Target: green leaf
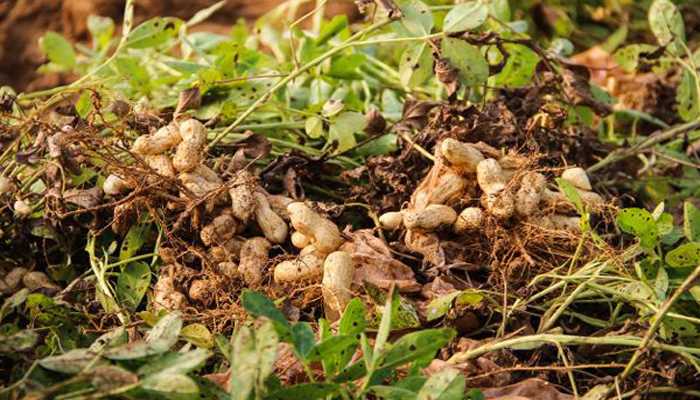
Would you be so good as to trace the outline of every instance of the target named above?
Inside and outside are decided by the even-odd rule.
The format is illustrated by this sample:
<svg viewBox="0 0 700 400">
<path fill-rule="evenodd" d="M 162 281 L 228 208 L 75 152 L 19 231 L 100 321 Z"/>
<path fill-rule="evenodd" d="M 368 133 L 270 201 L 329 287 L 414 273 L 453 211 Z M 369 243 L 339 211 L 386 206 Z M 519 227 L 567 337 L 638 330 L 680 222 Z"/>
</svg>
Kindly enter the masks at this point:
<svg viewBox="0 0 700 400">
<path fill-rule="evenodd" d="M 81 118 L 86 118 L 92 109 L 91 95 L 89 91 L 84 91 L 76 102 L 75 107 L 76 111 Z"/>
<path fill-rule="evenodd" d="M 654 0 L 650 8 L 648 17 L 650 27 L 660 45 L 667 46 L 668 50 L 673 54 L 679 56 L 684 54 L 685 30 L 682 16 L 676 6 L 669 0 Z"/>
<path fill-rule="evenodd" d="M 308 322 L 300 322 L 292 326 L 291 332 L 292 336 L 292 342 L 298 355 L 305 359 L 315 344 L 315 336 L 313 330 Z"/>
<path fill-rule="evenodd" d="M 182 329 L 180 334 L 184 339 L 198 347 L 205 349 L 211 349 L 214 345 L 214 338 L 212 334 L 207 327 L 202 324 L 198 323 L 194 323 L 186 326 Z"/>
<path fill-rule="evenodd" d="M 451 66 L 458 70 L 460 82 L 466 86 L 475 86 L 484 84 L 489 75 L 489 68 L 488 64 L 478 48 L 469 44 L 462 40 L 453 38 L 443 38 L 441 47 L 442 57 L 448 60 Z"/>
<path fill-rule="evenodd" d="M 144 22 L 132 30 L 129 34 L 126 41 L 126 47 L 136 49 L 153 48 L 161 45 L 176 37 L 183 22 L 176 18 L 154 18 Z"/>
<path fill-rule="evenodd" d="M 360 132 L 366 127 L 366 120 L 361 113 L 347 111 L 349 112 L 343 112 L 337 115 L 332 122 L 329 131 L 329 139 L 337 142 L 338 144 L 337 152 L 342 152 L 351 148 L 356 145 L 355 133 Z"/>
<path fill-rule="evenodd" d="M 489 14 L 502 22 L 509 22 L 512 17 L 511 9 L 508 0 L 492 0 L 488 3 L 489 9 Z"/>
<path fill-rule="evenodd" d="M 452 368 L 448 368 L 430 376 L 418 393 L 417 400 L 459 400 L 464 399 L 465 379 L 459 370 Z"/>
<path fill-rule="evenodd" d="M 325 44 L 329 40 L 348 27 L 348 19 L 346 15 L 338 15 L 333 17 L 330 21 L 325 22 L 321 27 L 318 38 L 316 40 L 316 44 L 319 46 Z"/>
<path fill-rule="evenodd" d="M 443 31 L 449 33 L 469 31 L 479 27 L 486 21 L 489 11 L 485 5 L 478 1 L 471 1 L 454 6 L 446 15 L 443 24 Z"/>
<path fill-rule="evenodd" d="M 133 262 L 126 265 L 126 266 L 118 276 L 116 292 L 121 304 L 132 310 L 136 309 L 141 302 L 150 284 L 151 278 L 151 273 L 148 264 L 141 262 Z"/>
<path fill-rule="evenodd" d="M 185 374 L 194 371 L 203 366 L 205 362 L 211 355 L 209 351 L 202 349 L 196 349 L 182 353 L 172 352 L 167 353 L 152 361 L 138 369 L 138 375 L 145 376 L 162 373 L 167 374 Z"/>
<path fill-rule="evenodd" d="M 150 225 L 146 224 L 138 224 L 131 226 L 120 246 L 119 260 L 122 261 L 129 259 L 136 255 L 140 248 L 145 244 L 148 239 L 150 229 Z"/>
<path fill-rule="evenodd" d="M 402 84 L 409 87 L 414 87 L 422 85 L 426 81 L 433 75 L 433 60 L 431 48 L 425 41 L 421 41 L 406 48 L 402 54 L 399 66 L 399 76 Z"/>
<path fill-rule="evenodd" d="M 694 267 L 700 265 L 700 242 L 690 242 L 679 246 L 666 254 L 665 259 L 666 263 L 670 266 L 676 268 Z"/>
<path fill-rule="evenodd" d="M 398 149 L 398 136 L 394 134 L 385 134 L 357 148 L 354 153 L 361 156 L 366 157 L 377 155 L 382 155 L 394 152 Z"/>
<path fill-rule="evenodd" d="M 118 327 L 104 334 L 99 337 L 90 345 L 89 350 L 95 353 L 100 352 L 104 349 L 125 344 L 128 340 L 128 336 L 125 327 Z"/>
<path fill-rule="evenodd" d="M 337 384 L 331 383 L 304 383 L 281 389 L 268 394 L 265 399 L 297 400 L 302 399 L 322 399 L 331 396 L 337 392 L 340 388 Z"/>
<path fill-rule="evenodd" d="M 684 234 L 689 241 L 700 241 L 700 211 L 691 201 L 685 201 L 684 204 L 684 219 L 683 230 Z"/>
<path fill-rule="evenodd" d="M 433 356 L 441 348 L 448 344 L 450 340 L 455 337 L 456 332 L 452 329 L 445 328 L 441 329 L 428 329 L 407 334 L 402 337 L 390 347 L 382 359 L 381 368 L 391 368 L 406 364 L 418 359 L 428 356 Z"/>
<path fill-rule="evenodd" d="M 331 62 L 331 66 L 327 73 L 327 76 L 339 79 L 346 79 L 350 80 L 355 79 L 362 79 L 363 75 L 359 69 L 360 66 L 367 62 L 364 54 L 360 53 L 353 53 L 355 54 L 345 55 L 333 58 Z"/>
<path fill-rule="evenodd" d="M 483 299 L 483 295 L 473 290 L 466 290 L 464 291 L 455 291 L 432 300 L 427 307 L 427 320 L 431 321 L 441 317 L 447 313 L 451 307 L 453 300 L 457 299 L 457 302 L 463 304 L 478 305 Z"/>
<path fill-rule="evenodd" d="M 620 211 L 617 217 L 617 223 L 621 230 L 627 233 L 632 234 L 640 239 L 640 244 L 646 248 L 653 248 L 657 242 L 658 238 L 658 227 L 651 214 L 648 210 L 637 208 L 628 208 Z"/>
<path fill-rule="evenodd" d="M 39 45 L 43 52 L 52 63 L 64 70 L 71 70 L 76 64 L 76 55 L 71 44 L 64 37 L 57 33 L 50 30 L 39 39 Z"/>
<path fill-rule="evenodd" d="M 574 206 L 577 212 L 582 215 L 585 213 L 584 203 L 577 189 L 569 182 L 565 180 L 560 178 L 556 178 L 556 181 L 559 187 L 559 188 L 566 197 Z"/>
<path fill-rule="evenodd" d="M 323 361 L 327 363 L 333 363 L 336 357 L 346 352 L 355 353 L 349 348 L 354 347 L 358 343 L 358 339 L 353 336 L 332 336 L 312 346 L 305 360 L 310 362 L 317 361 Z"/>
<path fill-rule="evenodd" d="M 290 328 L 289 324 L 284 315 L 281 311 L 277 309 L 272 301 L 260 293 L 245 289 L 241 296 L 241 303 L 248 313 L 256 317 L 262 316 L 266 317 L 275 322 L 276 328 L 283 327 L 284 328 L 282 333 L 278 328 L 278 334 L 282 335 L 286 333 L 284 330 L 288 331 Z"/>
<path fill-rule="evenodd" d="M 700 115 L 700 99 L 698 96 L 697 82 L 694 74 L 687 70 L 683 70 L 680 82 L 678 85 L 676 95 L 676 101 L 678 104 L 677 111 L 679 116 L 685 121 L 691 121 L 697 119 Z"/>
<path fill-rule="evenodd" d="M 348 303 L 339 323 L 339 335 L 347 335 L 354 336 L 363 332 L 367 326 L 366 317 L 366 310 L 363 302 L 358 298 L 354 298 Z"/>
<path fill-rule="evenodd" d="M 308 117 L 305 123 L 305 130 L 307 134 L 310 138 L 315 139 L 322 137 L 324 135 L 323 122 L 321 118 L 316 116 Z"/>
<path fill-rule="evenodd" d="M 639 58 L 641 53 L 650 53 L 654 51 L 656 47 L 646 44 L 632 44 L 624 47 L 616 51 L 613 56 L 615 61 L 627 72 L 634 72 L 637 68 L 639 64 Z"/>
<path fill-rule="evenodd" d="M 426 4 L 418 0 L 400 0 L 396 2 L 401 11 L 403 16 L 400 21 L 400 24 L 393 24 L 394 28 L 400 32 L 404 36 L 411 36 L 416 37 L 428 35 L 431 31 L 434 25 L 433 15 Z M 399 25 L 402 29 L 398 29 Z"/>
<path fill-rule="evenodd" d="M 372 364 L 376 365 L 376 361 L 381 356 L 388 339 L 391 329 L 393 315 L 398 308 L 400 299 L 398 292 L 394 286 L 392 286 L 385 302 L 382 313 L 382 318 L 380 322 L 375 341 L 373 352 L 373 356 L 374 358 Z"/>
<path fill-rule="evenodd" d="M 182 374 L 157 374 L 144 378 L 140 385 L 141 388 L 152 391 L 171 394 L 190 395 L 199 393 L 199 386 L 189 377 Z"/>
</svg>

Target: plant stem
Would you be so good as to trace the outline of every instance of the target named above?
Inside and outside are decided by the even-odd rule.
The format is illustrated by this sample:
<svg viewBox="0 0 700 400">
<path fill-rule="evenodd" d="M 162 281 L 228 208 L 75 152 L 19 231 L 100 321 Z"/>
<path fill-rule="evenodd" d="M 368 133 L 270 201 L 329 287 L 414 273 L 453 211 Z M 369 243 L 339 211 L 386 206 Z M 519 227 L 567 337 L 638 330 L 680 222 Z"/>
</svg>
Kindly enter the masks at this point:
<svg viewBox="0 0 700 400">
<path fill-rule="evenodd" d="M 595 337 L 560 334 L 535 334 L 507 339 L 493 342 L 484 345 L 470 350 L 456 353 L 448 360 L 448 363 L 457 364 L 465 362 L 491 352 L 523 345 L 542 345 L 548 342 L 553 343 L 576 345 L 609 345 L 635 347 L 639 346 L 642 342 L 641 338 L 634 336 L 611 336 Z M 700 356 L 700 348 L 694 348 L 665 344 L 653 341 L 650 341 L 647 346 L 655 349 L 677 353 L 678 354 L 687 353 Z"/>
</svg>

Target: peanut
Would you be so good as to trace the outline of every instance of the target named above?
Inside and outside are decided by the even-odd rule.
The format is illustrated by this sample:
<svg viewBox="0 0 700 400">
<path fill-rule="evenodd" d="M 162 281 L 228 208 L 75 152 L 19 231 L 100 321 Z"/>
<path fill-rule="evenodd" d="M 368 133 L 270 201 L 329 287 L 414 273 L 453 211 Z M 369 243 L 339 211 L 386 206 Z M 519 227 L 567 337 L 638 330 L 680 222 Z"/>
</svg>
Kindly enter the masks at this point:
<svg viewBox="0 0 700 400">
<path fill-rule="evenodd" d="M 353 281 L 354 267 L 352 258 L 350 254 L 344 251 L 337 251 L 328 255 L 323 265 L 323 269 L 322 290 L 326 317 L 332 322 L 339 319 L 346 306 L 352 298 L 351 286 Z"/>
<path fill-rule="evenodd" d="M 512 195 L 509 191 L 505 191 L 495 194 L 484 194 L 481 199 L 482 206 L 493 216 L 502 221 L 509 219 L 513 214 L 515 210 L 515 203 Z"/>
<path fill-rule="evenodd" d="M 440 148 L 442 154 L 446 160 L 450 162 L 452 166 L 458 168 L 460 172 L 472 173 L 476 171 L 476 167 L 478 163 L 484 160 L 484 156 L 480 151 L 470 144 L 461 142 L 454 139 L 448 138 L 441 143 Z"/>
<path fill-rule="evenodd" d="M 542 174 L 534 172 L 529 172 L 523 176 L 520 187 L 516 194 L 516 200 L 515 204 L 517 213 L 522 216 L 526 217 L 535 213 L 538 209 L 539 204 L 542 198 L 546 183 L 546 179 Z"/>
<path fill-rule="evenodd" d="M 477 181 L 481 189 L 488 195 L 492 195 L 501 192 L 505 187 L 506 182 L 501 165 L 494 159 L 490 158 L 482 161 L 477 165 Z"/>
<path fill-rule="evenodd" d="M 310 244 L 310 239 L 306 236 L 300 232 L 296 231 L 292 233 L 291 238 L 292 245 L 297 248 L 302 249 L 306 247 Z"/>
<path fill-rule="evenodd" d="M 163 309 L 172 311 L 173 310 L 180 310 L 189 305 L 188 301 L 185 295 L 177 291 L 175 287 L 174 274 L 175 270 L 174 265 L 168 265 L 162 268 L 161 267 L 159 278 L 154 286 L 153 293 L 153 306 L 156 311 Z"/>
<path fill-rule="evenodd" d="M 167 155 L 161 154 L 156 155 L 146 155 L 144 159 L 147 165 L 160 175 L 167 177 L 175 177 L 176 173 L 172 163 L 170 159 Z"/>
<path fill-rule="evenodd" d="M 242 222 L 248 222 L 253 215 L 256 207 L 254 192 L 255 192 L 255 179 L 248 171 L 240 171 L 237 175 L 229 192 L 231 200 L 233 215 Z"/>
<path fill-rule="evenodd" d="M 457 214 L 451 207 L 438 204 L 432 204 L 421 210 L 410 210 L 403 213 L 403 223 L 406 228 L 411 229 L 418 229 L 426 231 L 432 231 L 443 225 L 450 225 L 454 223 L 457 218 Z"/>
<path fill-rule="evenodd" d="M 295 200 L 289 197 L 281 195 L 273 195 L 267 194 L 267 198 L 271 208 L 275 213 L 281 217 L 286 221 L 289 221 L 289 214 L 287 210 L 287 206 L 295 201 Z"/>
<path fill-rule="evenodd" d="M 7 286 L 7 291 L 14 291 L 19 285 L 22 281 L 22 278 L 28 273 L 28 269 L 21 267 L 16 267 L 11 270 L 7 274 L 4 278 L 4 282 Z"/>
<path fill-rule="evenodd" d="M 241 250 L 245 241 L 244 239 L 237 237 L 233 237 L 222 244 L 218 246 L 214 246 L 210 248 L 208 254 L 211 259 L 216 262 L 224 262 L 232 260 L 236 261 L 240 259 Z"/>
<path fill-rule="evenodd" d="M 222 243 L 232 238 L 236 233 L 238 223 L 229 212 L 224 212 L 203 228 L 200 233 L 200 237 L 203 243 L 208 246 L 217 243 Z"/>
<path fill-rule="evenodd" d="M 11 180 L 8 178 L 4 176 L 0 176 L 0 196 L 1 196 L 14 190 L 14 186 Z"/>
<path fill-rule="evenodd" d="M 248 286 L 258 286 L 262 281 L 263 273 L 263 269 L 267 263 L 271 246 L 270 242 L 266 239 L 261 237 L 255 237 L 245 241 L 241 249 L 240 256 L 239 270 Z"/>
<path fill-rule="evenodd" d="M 379 218 L 380 225 L 382 229 L 389 230 L 395 230 L 400 228 L 403 222 L 403 216 L 402 212 L 389 212 L 382 214 Z"/>
<path fill-rule="evenodd" d="M 132 146 L 131 150 L 136 153 L 142 155 L 154 155 L 161 154 L 178 145 L 183 140 L 176 126 L 171 124 L 161 128 L 151 135 L 147 135 L 138 137 Z"/>
<path fill-rule="evenodd" d="M 435 185 L 428 193 L 427 200 L 427 204 L 448 204 L 457 200 L 462 196 L 467 185 L 467 181 L 461 175 L 451 172 L 445 172 L 444 174 L 440 175 Z"/>
<path fill-rule="evenodd" d="M 592 189 L 589 179 L 584 169 L 577 167 L 567 169 L 562 173 L 561 178 L 570 183 L 575 187 L 582 190 L 587 191 L 591 191 Z"/>
<path fill-rule="evenodd" d="M 321 252 L 312 245 L 306 247 L 302 253 L 296 259 L 283 261 L 276 265 L 274 269 L 274 281 L 279 284 L 283 284 L 320 278 L 323 272 L 322 263 L 323 265 L 323 253 Z"/>
<path fill-rule="evenodd" d="M 272 210 L 266 196 L 263 193 L 257 192 L 254 195 L 256 204 L 255 211 L 255 217 L 258 224 L 264 235 L 270 242 L 280 244 L 285 242 L 288 232 L 288 228 L 286 222 Z"/>
<path fill-rule="evenodd" d="M 105 180 L 103 184 L 103 190 L 106 195 L 115 196 L 126 192 L 132 189 L 131 185 L 126 181 L 118 176 L 111 173 Z"/>
<path fill-rule="evenodd" d="M 176 170 L 183 172 L 187 172 L 191 171 L 201 164 L 204 156 L 203 152 L 207 141 L 207 132 L 205 127 L 198 121 L 193 119 L 189 119 L 180 124 L 180 134 L 182 138 L 182 142 L 177 147 L 173 160 L 173 164 Z"/>
<path fill-rule="evenodd" d="M 466 234 L 464 233 L 475 231 L 480 229 L 482 225 L 483 219 L 483 213 L 481 208 L 475 207 L 468 207 L 463 210 L 459 215 L 456 220 L 454 224 L 454 231 L 459 234 Z"/>
<path fill-rule="evenodd" d="M 215 183 L 219 185 L 223 185 L 223 181 L 215 171 L 203 164 L 199 164 L 193 171 L 195 173 L 199 175 L 209 182 Z"/>
<path fill-rule="evenodd" d="M 344 241 L 337 226 L 331 221 L 321 216 L 303 202 L 293 202 L 287 208 L 289 213 L 292 226 L 310 239 L 312 244 L 322 253 L 327 254 L 337 249 Z"/>
</svg>

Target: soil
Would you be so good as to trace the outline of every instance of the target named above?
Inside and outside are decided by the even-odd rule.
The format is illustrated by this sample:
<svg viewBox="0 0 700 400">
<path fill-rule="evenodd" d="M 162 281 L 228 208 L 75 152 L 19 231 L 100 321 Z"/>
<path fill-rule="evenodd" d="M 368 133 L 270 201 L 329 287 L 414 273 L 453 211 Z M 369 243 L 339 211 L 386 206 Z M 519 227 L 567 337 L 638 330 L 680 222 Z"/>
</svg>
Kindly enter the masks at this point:
<svg viewBox="0 0 700 400">
<path fill-rule="evenodd" d="M 52 87 L 69 82 L 73 77 L 63 74 L 53 74 L 43 75 L 36 72 L 36 68 L 46 61 L 38 48 L 38 39 L 47 31 L 57 31 L 73 41 L 85 41 L 89 39 L 86 23 L 88 15 L 110 16 L 118 23 L 121 21 L 125 0 L 2 0 L 0 4 L 0 85 L 10 85 L 18 91 L 31 91 Z M 226 34 L 237 19 L 253 20 L 272 9 L 281 2 L 277 0 L 228 0 L 226 4 L 206 22 L 197 28 Z M 214 4 L 218 0 L 138 0 L 135 13 L 138 22 L 156 16 L 172 16 L 187 19 L 200 10 Z M 354 13 L 355 7 L 350 2 L 340 3 L 336 1 L 329 4 L 328 9 L 329 14 Z"/>
</svg>

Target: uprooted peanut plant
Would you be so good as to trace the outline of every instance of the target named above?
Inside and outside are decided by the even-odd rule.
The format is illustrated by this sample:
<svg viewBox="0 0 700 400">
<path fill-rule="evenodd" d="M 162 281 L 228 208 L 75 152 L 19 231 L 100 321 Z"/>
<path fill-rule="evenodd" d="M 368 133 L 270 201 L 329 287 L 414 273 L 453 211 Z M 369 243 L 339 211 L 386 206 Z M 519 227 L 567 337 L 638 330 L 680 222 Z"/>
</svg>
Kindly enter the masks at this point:
<svg viewBox="0 0 700 400">
<path fill-rule="evenodd" d="M 536 399 L 679 398 L 699 396 L 700 188 L 700 92 L 697 11 L 690 2 L 658 0 L 637 3 L 470 1 L 455 4 L 417 0 L 357 2 L 363 20 L 324 16 L 325 0 L 303 13 L 298 2 L 288 1 L 255 22 L 236 22 L 227 36 L 194 29 L 220 8 L 219 2 L 186 21 L 162 17 L 135 24 L 135 1 L 127 0 L 119 36 L 113 20 L 93 15 L 87 22 L 91 41 L 73 44 L 51 31 L 40 41 L 47 60 L 41 72 L 70 74 L 74 83 L 24 94 L 3 87 L 0 102 L 0 344 L 1 398 L 236 398 Z"/>
</svg>

